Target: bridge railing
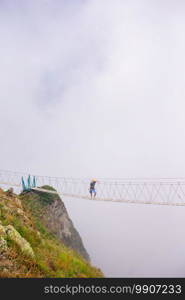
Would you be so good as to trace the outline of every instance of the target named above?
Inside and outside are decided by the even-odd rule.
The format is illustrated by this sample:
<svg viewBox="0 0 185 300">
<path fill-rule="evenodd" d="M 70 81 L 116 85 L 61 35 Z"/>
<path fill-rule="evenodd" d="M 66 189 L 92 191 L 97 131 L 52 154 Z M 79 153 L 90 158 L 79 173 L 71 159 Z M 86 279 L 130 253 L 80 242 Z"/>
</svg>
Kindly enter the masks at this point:
<svg viewBox="0 0 185 300">
<path fill-rule="evenodd" d="M 135 178 L 133 179 L 99 179 L 96 184 L 97 199 L 102 200 L 119 201 L 124 202 L 160 204 L 185 205 L 185 178 L 171 178 L 151 179 L 143 178 L 139 179 Z M 57 177 L 39 176 L 35 176 L 35 185 L 31 185 L 33 186 L 41 187 L 45 185 L 49 185 L 56 189 L 57 193 L 64 195 L 72 195 L 77 198 L 89 198 L 89 188 L 91 179 L 87 178 L 83 179 Z M 30 174 L 7 171 L 0 171 L 0 185 L 4 184 L 8 186 L 14 186 L 21 189 L 21 177 L 28 178 Z M 30 175 L 32 182 L 33 183 L 34 175 Z"/>
</svg>

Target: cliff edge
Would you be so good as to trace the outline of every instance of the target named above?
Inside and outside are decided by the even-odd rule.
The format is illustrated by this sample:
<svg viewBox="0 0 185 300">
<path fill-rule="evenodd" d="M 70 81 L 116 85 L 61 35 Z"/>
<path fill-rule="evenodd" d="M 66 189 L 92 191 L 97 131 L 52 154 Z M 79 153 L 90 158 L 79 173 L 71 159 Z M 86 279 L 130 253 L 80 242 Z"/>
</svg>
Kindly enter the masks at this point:
<svg viewBox="0 0 185 300">
<path fill-rule="evenodd" d="M 12 190 L 6 192 L 0 189 L 0 278 L 70 278 L 75 277 L 94 278 L 103 277 L 102 271 L 91 265 L 89 261 L 89 256 L 83 245 L 82 241 L 79 234 L 74 227 L 72 222 L 69 217 L 65 207 L 59 196 L 55 194 L 41 193 L 34 191 L 23 193 L 19 195 L 14 194 Z M 44 188 L 52 189 L 50 186 Z"/>
<path fill-rule="evenodd" d="M 64 204 L 62 200 L 58 194 L 52 194 L 35 191 L 31 191 L 25 193 L 20 196 L 25 206 L 30 209 L 33 215 L 37 216 L 51 234 L 55 235 L 63 244 L 79 253 L 82 257 L 88 261 L 90 261 L 90 258 L 84 246 L 81 238 L 78 232 L 75 228 L 68 214 Z M 44 186 L 41 188 L 50 190 L 54 191 L 56 190 L 49 186 Z"/>
</svg>

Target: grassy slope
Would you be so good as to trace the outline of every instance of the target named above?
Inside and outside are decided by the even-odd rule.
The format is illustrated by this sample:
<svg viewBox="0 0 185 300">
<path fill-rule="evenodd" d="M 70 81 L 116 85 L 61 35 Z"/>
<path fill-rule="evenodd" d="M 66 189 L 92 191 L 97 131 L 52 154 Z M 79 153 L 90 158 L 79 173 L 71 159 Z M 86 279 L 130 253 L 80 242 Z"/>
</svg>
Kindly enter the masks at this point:
<svg viewBox="0 0 185 300">
<path fill-rule="evenodd" d="M 43 212 L 45 201 L 50 201 L 51 199 L 43 199 L 43 203 L 39 203 L 34 196 L 26 195 L 17 196 L 13 195 L 12 198 L 0 189 L 0 218 L 1 224 L 5 226 L 11 224 L 21 235 L 24 238 L 29 242 L 35 254 L 35 259 L 26 257 L 12 241 L 7 240 L 8 246 L 8 250 L 0 256 L 0 277 L 15 277 L 19 278 L 44 277 L 52 278 L 59 277 L 104 277 L 100 270 L 93 267 L 75 252 L 66 247 L 53 236 L 49 233 L 40 220 L 40 217 Z"/>
</svg>

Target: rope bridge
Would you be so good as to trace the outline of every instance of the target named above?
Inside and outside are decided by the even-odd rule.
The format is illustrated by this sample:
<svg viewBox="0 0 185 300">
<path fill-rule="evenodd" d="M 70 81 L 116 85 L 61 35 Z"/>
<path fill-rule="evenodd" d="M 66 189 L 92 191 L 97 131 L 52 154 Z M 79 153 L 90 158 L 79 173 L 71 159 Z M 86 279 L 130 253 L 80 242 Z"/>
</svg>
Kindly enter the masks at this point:
<svg viewBox="0 0 185 300">
<path fill-rule="evenodd" d="M 5 185 L 9 187 L 17 187 L 19 191 L 21 190 L 35 190 L 43 192 L 58 194 L 62 196 L 85 199 L 95 201 L 104 201 L 119 202 L 141 204 L 153 204 L 164 205 L 185 206 L 185 178 L 172 178 L 150 179 L 101 179 L 97 180 L 96 187 L 97 196 L 95 198 L 91 198 L 89 192 L 89 187 L 91 179 L 83 179 L 59 177 L 37 176 L 33 176 L 26 173 L 20 173 L 8 171 L 0 171 L 0 185 Z M 56 191 L 43 188 L 45 185 L 53 187 Z M 25 183 L 25 178 L 27 179 L 27 183 Z"/>
</svg>

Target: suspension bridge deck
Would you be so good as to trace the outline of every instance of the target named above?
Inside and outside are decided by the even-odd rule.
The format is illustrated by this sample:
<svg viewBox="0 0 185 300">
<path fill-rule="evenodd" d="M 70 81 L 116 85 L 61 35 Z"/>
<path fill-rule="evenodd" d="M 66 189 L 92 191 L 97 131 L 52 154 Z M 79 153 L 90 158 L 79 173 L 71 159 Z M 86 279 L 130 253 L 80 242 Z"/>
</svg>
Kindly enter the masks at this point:
<svg viewBox="0 0 185 300">
<path fill-rule="evenodd" d="M 34 187 L 30 181 L 32 176 L 25 174 L 8 171 L 0 171 L 0 185 L 5 185 L 10 188 L 14 186 L 21 191 L 21 179 L 24 175 L 29 177 L 29 188 L 38 191 L 61 195 L 63 197 L 78 198 L 95 201 L 101 201 L 114 202 L 138 204 L 151 204 L 162 205 L 185 206 L 185 178 L 179 178 L 143 179 L 99 179 L 96 184 L 97 197 L 93 198 L 90 197 L 89 190 L 90 179 L 81 179 L 57 177 L 39 176 L 34 176 Z M 48 190 L 46 186 L 51 186 L 56 190 Z"/>
</svg>

